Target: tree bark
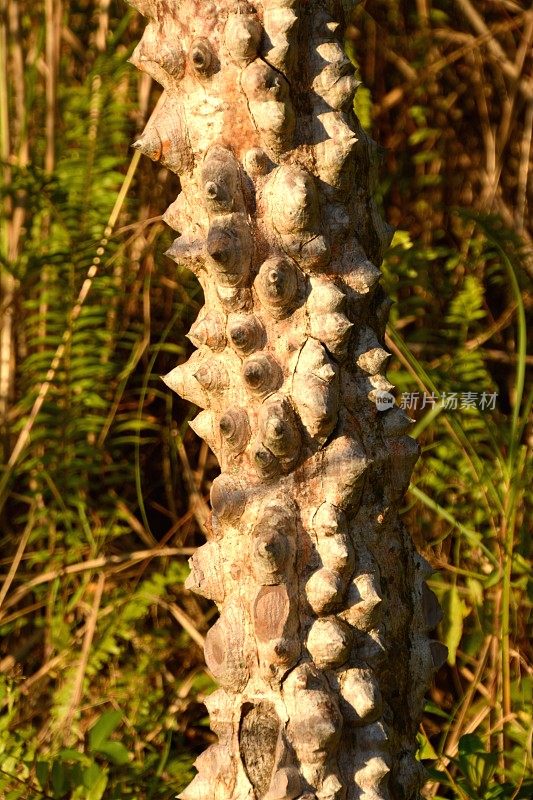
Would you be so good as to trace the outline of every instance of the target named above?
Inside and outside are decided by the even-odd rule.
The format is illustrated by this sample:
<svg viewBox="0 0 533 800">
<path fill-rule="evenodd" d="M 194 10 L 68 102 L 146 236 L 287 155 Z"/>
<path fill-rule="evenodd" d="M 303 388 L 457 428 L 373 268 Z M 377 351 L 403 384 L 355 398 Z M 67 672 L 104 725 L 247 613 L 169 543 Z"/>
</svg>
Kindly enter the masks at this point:
<svg viewBox="0 0 533 800">
<path fill-rule="evenodd" d="M 379 410 L 393 388 L 384 375 L 388 355 L 382 344 L 390 303 L 379 284 L 379 265 L 392 235 L 373 202 L 378 151 L 353 114 L 354 71 L 341 46 L 343 28 L 355 3 L 348 0 L 263 0 L 251 3 L 234 0 L 131 0 L 150 21 L 131 61 L 164 86 L 165 100 L 135 146 L 179 175 L 183 189 L 164 218 L 180 234 L 168 254 L 195 272 L 205 292 L 205 306 L 188 336 L 199 349 L 165 378 L 168 386 L 202 409 L 191 425 L 217 455 L 222 472 L 211 488 L 212 516 L 209 541 L 193 555 L 187 587 L 217 603 L 221 616 L 206 637 L 205 660 L 220 686 L 206 702 L 218 741 L 197 760 L 198 775 L 181 796 L 184 800 L 406 800 L 417 797 L 423 776 L 415 755 L 415 738 L 425 692 L 445 650 L 427 636 L 438 620 L 438 604 L 425 583 L 432 569 L 416 551 L 397 514 L 418 454 L 418 446 L 407 434 L 411 422 L 398 407 Z"/>
</svg>

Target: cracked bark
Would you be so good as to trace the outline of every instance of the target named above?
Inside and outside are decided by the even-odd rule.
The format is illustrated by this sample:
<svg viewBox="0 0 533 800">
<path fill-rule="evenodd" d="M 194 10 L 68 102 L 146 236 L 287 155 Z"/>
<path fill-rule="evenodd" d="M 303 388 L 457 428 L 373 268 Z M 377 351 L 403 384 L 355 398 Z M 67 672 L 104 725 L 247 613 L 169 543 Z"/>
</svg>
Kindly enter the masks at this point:
<svg viewBox="0 0 533 800">
<path fill-rule="evenodd" d="M 217 602 L 221 616 L 206 637 L 205 658 L 220 686 L 207 702 L 217 740 L 196 762 L 198 774 L 181 796 L 185 800 L 409 800 L 418 796 L 422 775 L 415 754 L 415 737 L 425 691 L 445 652 L 427 636 L 438 620 L 438 607 L 425 582 L 432 570 L 416 551 L 397 513 L 418 454 L 417 445 L 407 434 L 411 422 L 400 409 L 377 410 L 376 396 L 393 388 L 384 375 L 388 355 L 382 343 L 390 304 L 379 284 L 379 264 L 392 235 L 373 203 L 377 164 L 376 146 L 362 129 L 351 108 L 357 82 L 341 45 L 343 28 L 355 3 L 348 0 L 264 0 L 252 3 L 231 0 L 129 0 L 150 21 L 131 61 L 164 86 L 166 98 L 135 146 L 180 175 L 182 190 L 164 218 L 180 234 L 167 254 L 196 273 L 205 293 L 205 305 L 189 335 L 198 350 L 165 378 L 170 387 L 202 409 L 191 425 L 217 455 L 223 474 L 212 483 L 209 540 L 193 555 L 187 587 Z"/>
</svg>

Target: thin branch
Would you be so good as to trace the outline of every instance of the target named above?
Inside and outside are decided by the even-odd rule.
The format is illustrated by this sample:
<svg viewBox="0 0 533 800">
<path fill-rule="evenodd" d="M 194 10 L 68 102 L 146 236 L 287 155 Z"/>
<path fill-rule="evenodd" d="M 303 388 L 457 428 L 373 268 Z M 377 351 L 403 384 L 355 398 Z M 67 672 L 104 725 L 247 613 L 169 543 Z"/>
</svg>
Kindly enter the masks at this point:
<svg viewBox="0 0 533 800">
<path fill-rule="evenodd" d="M 521 76 L 520 72 L 516 65 L 509 61 L 505 52 L 494 35 L 494 30 L 489 29 L 481 15 L 474 7 L 469 0 L 455 0 L 456 4 L 460 9 L 473 28 L 478 34 L 486 39 L 487 48 L 495 58 L 503 73 L 509 78 L 514 81 L 518 81 Z M 529 98 L 533 97 L 533 79 L 522 77 L 524 94 Z M 524 18 L 531 18 L 531 12 L 529 11 L 524 13 Z"/>
<path fill-rule="evenodd" d="M 10 588 L 19 566 L 33 529 L 35 504 L 30 509 L 28 520 L 19 542 L 16 552 L 7 575 L 0 591 L 0 608 L 1 608 Z"/>
<path fill-rule="evenodd" d="M 76 673 L 71 699 L 66 713 L 64 719 L 64 725 L 66 736 L 68 738 L 70 730 L 76 711 L 80 704 L 83 696 L 83 684 L 89 658 L 90 651 L 96 630 L 98 616 L 105 584 L 105 574 L 100 572 L 97 582 L 94 593 L 93 601 L 87 622 L 78 667 Z"/>
<path fill-rule="evenodd" d="M 17 603 L 37 586 L 48 583 L 58 578 L 94 570 L 139 562 L 158 557 L 189 556 L 194 552 L 194 548 L 162 548 L 150 550 L 134 552 L 126 555 L 102 557 L 71 565 L 44 573 L 27 582 L 13 593 L 4 604 L 4 611 L 0 613 L 0 621 L 3 617 L 5 610 Z"/>
<path fill-rule="evenodd" d="M 196 628 L 192 619 L 178 606 L 174 603 L 168 603 L 160 598 L 154 597 L 154 602 L 168 610 L 174 618 L 196 643 L 203 649 L 205 642 L 205 638 Z"/>
</svg>

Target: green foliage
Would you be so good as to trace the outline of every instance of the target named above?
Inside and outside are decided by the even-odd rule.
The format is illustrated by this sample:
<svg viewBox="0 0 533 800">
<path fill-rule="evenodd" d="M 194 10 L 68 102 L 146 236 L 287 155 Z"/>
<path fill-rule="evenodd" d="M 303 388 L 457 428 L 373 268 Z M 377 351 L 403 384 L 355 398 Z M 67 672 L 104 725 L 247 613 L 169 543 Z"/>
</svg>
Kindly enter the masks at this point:
<svg viewBox="0 0 533 800">
<path fill-rule="evenodd" d="M 45 95 L 42 83 L 27 98 L 26 119 L 43 127 L 32 139 L 29 163 L 12 165 L 1 188 L 6 204 L 24 208 L 24 221 L 15 255 L 2 251 L 2 267 L 15 280 L 16 348 L 15 395 L 4 440 L 6 460 L 18 437 L 29 427 L 30 436 L 14 464 L 3 472 L 0 491 L 2 553 L 15 553 L 22 530 L 25 543 L 12 585 L 0 606 L 1 661 L 0 796 L 7 798 L 170 798 L 190 780 L 194 754 L 186 743 L 184 718 L 195 726 L 199 750 L 206 728 L 201 697 L 211 686 L 196 679 L 202 655 L 170 613 L 182 603 L 181 587 L 188 572 L 182 545 L 196 531 L 188 516 L 172 404 L 158 377 L 185 355 L 184 333 L 194 317 L 197 291 L 187 277 L 169 266 L 153 268 L 171 239 L 150 209 L 151 201 L 164 206 L 164 184 L 150 167 L 134 158 L 127 170 L 129 142 L 135 137 L 137 108 L 136 75 L 126 62 L 139 32 L 130 13 L 128 26 L 118 17 L 109 18 L 114 33 L 103 52 L 96 44 L 94 27 L 87 27 L 87 3 L 71 6 L 64 21 L 84 55 L 62 49 L 55 113 L 54 171 L 45 171 Z M 33 21 L 33 7 L 21 14 L 23 49 L 40 48 L 45 30 Z M 192 626 L 205 627 L 202 607 L 185 599 Z M 132 181 L 136 182 L 136 202 L 123 193 Z M 16 118 L 15 80 L 9 100 Z M 175 699 L 184 680 L 187 688 L 180 702 Z M 8 577 L 4 560 L 0 588 Z"/>
<path fill-rule="evenodd" d="M 186 356 L 185 333 L 198 310 L 198 292 L 188 276 L 161 255 L 171 241 L 158 216 L 179 188 L 166 173 L 128 156 L 128 145 L 140 128 L 138 78 L 126 61 L 144 23 L 114 2 L 108 18 L 94 0 L 74 0 L 65 11 L 56 96 L 53 100 L 54 164 L 46 167 L 51 134 L 47 133 L 46 40 L 51 28 L 42 3 L 11 2 L 19 16 L 25 76 L 16 75 L 16 59 L 0 59 L 7 80 L 11 149 L 2 153 L 0 269 L 13 285 L 15 389 L 2 435 L 5 464 L 27 426 L 30 440 L 0 478 L 2 567 L 0 573 L 0 797 L 21 798 L 168 800 L 190 781 L 194 756 L 209 740 L 203 697 L 213 688 L 197 645 L 213 614 L 183 589 L 188 549 L 200 541 L 193 511 L 206 495 L 215 464 L 187 431 L 188 408 L 169 397 L 158 378 Z M 499 217 L 470 201 L 487 197 L 484 144 L 498 138 L 475 113 L 482 86 L 487 88 L 492 117 L 503 120 L 508 93 L 500 73 L 476 73 L 475 50 L 449 52 L 447 42 L 464 36 L 447 1 L 415 4 L 371 0 L 360 6 L 350 56 L 358 62 L 363 82 L 354 101 L 362 123 L 388 151 L 379 193 L 389 220 L 399 226 L 384 265 L 384 285 L 395 301 L 388 334 L 394 356 L 389 375 L 401 392 L 498 392 L 495 410 L 432 405 L 410 411 L 423 452 L 406 504 L 405 519 L 418 544 L 439 570 L 431 583 L 445 610 L 438 634 L 449 646 L 448 664 L 439 672 L 419 737 L 419 758 L 430 765 L 432 797 L 484 800 L 531 797 L 531 678 L 525 655 L 532 600 L 527 519 L 532 496 L 525 431 L 532 400 L 527 391 L 526 325 L 528 251 L 507 222 L 520 158 L 511 148 L 498 153 L 501 181 L 495 196 Z M 521 142 L 521 104 L 509 118 L 508 135 Z M 500 40 L 515 62 L 513 32 Z M 20 231 L 7 217 L 23 214 Z M 427 6 L 427 23 L 417 16 Z"/>
<path fill-rule="evenodd" d="M 500 80 L 502 54 L 514 64 L 519 47 L 528 47 L 519 6 L 510 16 L 504 3 L 481 3 L 478 12 L 489 32 L 482 37 L 462 5 L 440 0 L 415 4 L 370 0 L 358 7 L 354 43 L 362 78 L 372 95 L 372 134 L 386 150 L 381 197 L 387 218 L 398 228 L 384 266 L 384 282 L 394 301 L 388 339 L 395 356 L 388 375 L 401 392 L 454 393 L 498 393 L 495 409 L 447 408 L 440 402 L 408 411 L 417 423 L 412 428 L 423 450 L 406 503 L 406 525 L 438 571 L 431 582 L 445 613 L 437 634 L 449 647 L 448 665 L 439 672 L 420 735 L 420 759 L 434 760 L 428 797 L 529 797 L 532 793 L 531 739 L 533 732 L 528 634 L 531 618 L 531 466 L 526 429 L 531 409 L 530 357 L 526 348 L 526 314 L 530 307 L 531 237 L 531 193 L 520 194 L 520 169 L 527 176 L 527 156 L 518 157 L 520 141 L 530 141 L 529 124 L 522 109 L 510 104 L 507 79 Z M 532 65 L 528 55 L 518 79 L 518 92 Z M 499 126 L 505 116 L 510 125 Z"/>
<path fill-rule="evenodd" d="M 531 397 L 525 394 L 525 347 L 524 302 L 520 282 L 523 278 L 521 242 L 496 219 L 461 211 L 456 225 L 475 222 L 462 258 L 441 246 L 429 250 L 411 241 L 406 232 L 397 234 L 385 263 L 385 279 L 397 302 L 389 334 L 402 366 L 393 376 L 403 392 L 498 392 L 496 409 L 465 408 L 447 409 L 441 404 L 408 412 L 418 419 L 413 432 L 420 440 L 424 455 L 415 471 L 407 515 L 407 525 L 427 548 L 429 557 L 441 569 L 431 582 L 445 614 L 438 633 L 449 649 L 448 664 L 458 674 L 479 665 L 480 672 L 471 691 L 460 693 L 447 687 L 442 675 L 439 689 L 446 692 L 447 719 L 432 739 L 421 737 L 420 759 L 439 759 L 430 774 L 443 796 L 475 799 L 530 797 L 533 771 L 529 753 L 532 732 L 531 699 L 524 699 L 530 680 L 518 665 L 511 665 L 510 651 L 523 648 L 531 607 L 527 508 L 531 501 L 531 481 L 522 437 L 531 409 Z M 517 313 L 517 350 L 510 393 L 514 406 L 506 413 L 497 373 L 483 354 L 482 343 L 487 340 L 488 299 L 492 288 L 506 286 Z M 437 263 L 447 277 L 437 298 L 425 288 L 428 264 Z M 459 738 L 457 755 L 442 761 L 467 719 L 478 719 L 475 731 Z M 479 687 L 495 685 L 499 686 L 492 717 Z M 426 326 L 440 331 L 418 346 Z M 497 719 L 497 735 L 488 733 L 489 720 Z M 435 706 L 428 713 L 427 726 L 434 728 Z M 423 362 L 414 353 L 429 351 L 432 357 Z M 413 286 L 404 299 L 398 290 Z M 492 637 L 496 637 L 497 647 L 489 647 Z M 405 319 L 413 321 L 406 327 L 401 324 Z"/>
<path fill-rule="evenodd" d="M 499 756 L 498 752 L 488 752 L 480 737 L 474 734 L 464 734 L 459 741 L 457 756 L 450 760 L 456 772 L 456 778 L 432 770 L 433 777 L 454 792 L 454 796 L 476 800 L 494 800 L 511 797 L 520 800 L 529 800 L 533 791 L 533 780 L 526 779 L 518 783 L 510 781 L 496 782 L 495 778 L 498 768 Z"/>
<path fill-rule="evenodd" d="M 169 797 L 168 787 L 175 790 L 183 787 L 192 777 L 189 758 L 171 751 L 169 736 L 161 751 L 141 760 L 131 745 L 131 737 L 126 734 L 122 712 L 114 710 L 102 713 L 90 729 L 83 749 L 63 748 L 48 757 L 40 756 L 36 750 L 31 728 L 9 730 L 15 716 L 12 712 L 5 716 L 0 727 L 0 791 L 7 800 L 37 800 L 42 797 L 57 800 L 98 800 L 104 797 L 117 800 L 122 798 Z M 1 686 L 3 700 L 10 689 L 4 681 Z M 165 774 L 164 784 L 159 778 Z"/>
</svg>

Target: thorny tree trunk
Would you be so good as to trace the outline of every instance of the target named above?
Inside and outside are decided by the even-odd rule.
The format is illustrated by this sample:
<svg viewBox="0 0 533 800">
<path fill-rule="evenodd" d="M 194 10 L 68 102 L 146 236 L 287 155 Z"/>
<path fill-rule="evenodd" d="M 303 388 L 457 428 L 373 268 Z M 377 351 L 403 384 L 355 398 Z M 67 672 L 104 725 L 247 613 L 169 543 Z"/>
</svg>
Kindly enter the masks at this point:
<svg viewBox="0 0 533 800">
<path fill-rule="evenodd" d="M 439 618 L 436 600 L 424 582 L 432 570 L 416 551 L 397 514 L 419 451 L 407 433 L 410 421 L 399 408 L 378 411 L 376 396 L 392 388 L 383 375 L 388 355 L 382 343 L 390 304 L 379 284 L 379 264 L 392 235 L 373 205 L 377 150 L 352 113 L 352 100 L 357 83 L 341 45 L 343 28 L 355 3 L 350 0 L 217 0 L 129 0 L 150 21 L 131 61 L 163 85 L 167 97 L 135 146 L 181 176 L 182 191 L 164 218 L 180 234 L 168 255 L 193 270 L 204 288 L 206 304 L 189 335 L 198 352 L 166 377 L 167 385 L 203 409 L 191 426 L 213 449 L 223 469 L 211 488 L 212 518 L 209 541 L 193 555 L 187 587 L 217 602 L 221 616 L 206 637 L 205 660 L 221 687 L 207 699 L 212 727 L 220 739 L 195 762 L 199 773 L 182 795 L 185 800 L 386 800 L 416 799 L 422 778 L 413 752 L 424 693 L 443 658 L 443 647 L 426 636 Z"/>
</svg>

